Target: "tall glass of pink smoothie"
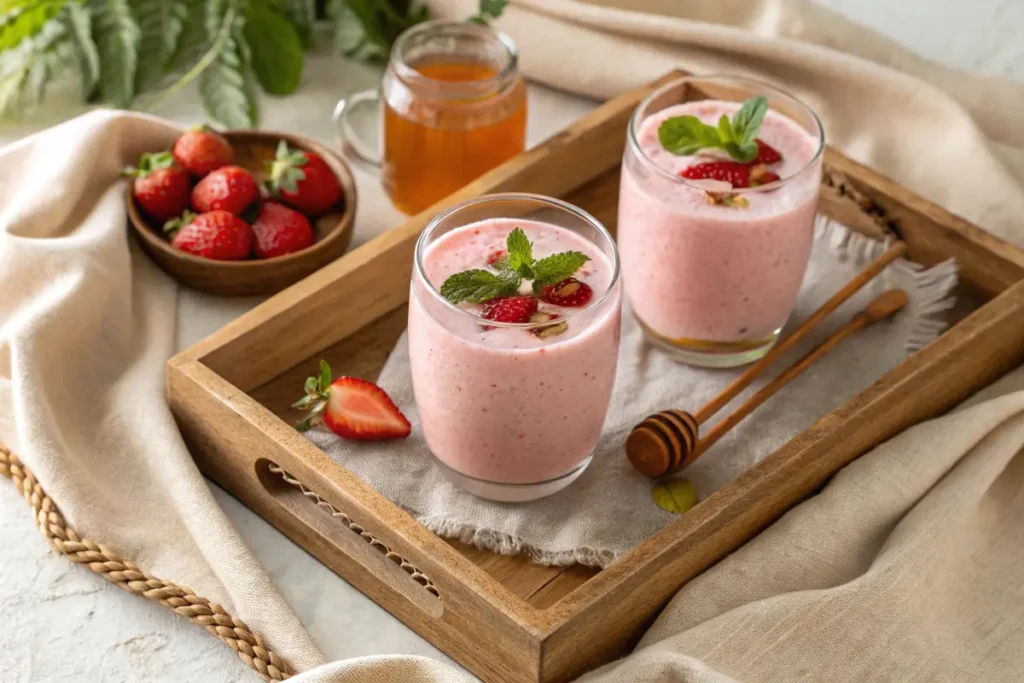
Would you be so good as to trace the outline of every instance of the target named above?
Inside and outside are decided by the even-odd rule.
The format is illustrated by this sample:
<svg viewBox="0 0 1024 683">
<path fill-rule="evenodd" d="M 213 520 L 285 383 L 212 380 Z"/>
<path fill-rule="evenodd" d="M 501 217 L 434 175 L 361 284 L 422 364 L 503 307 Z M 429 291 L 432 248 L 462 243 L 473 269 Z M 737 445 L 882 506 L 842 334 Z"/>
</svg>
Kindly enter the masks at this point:
<svg viewBox="0 0 1024 683">
<path fill-rule="evenodd" d="M 824 140 L 822 127 L 814 112 L 797 99 L 766 84 L 738 77 L 692 77 L 673 82 L 654 92 L 639 105 L 630 121 L 621 175 L 618 234 L 625 292 L 634 314 L 650 341 L 683 362 L 706 367 L 730 367 L 757 360 L 772 347 L 795 304 L 809 259 L 819 191 Z"/>
<path fill-rule="evenodd" d="M 560 200 L 528 194 L 500 194 L 475 199 L 441 213 L 427 226 L 416 246 L 409 309 L 408 337 L 414 394 L 421 428 L 427 444 L 448 478 L 474 495 L 498 501 L 526 501 L 549 495 L 571 484 L 588 466 L 609 406 L 618 356 L 621 299 L 617 250 L 607 230 L 593 216 Z"/>
</svg>

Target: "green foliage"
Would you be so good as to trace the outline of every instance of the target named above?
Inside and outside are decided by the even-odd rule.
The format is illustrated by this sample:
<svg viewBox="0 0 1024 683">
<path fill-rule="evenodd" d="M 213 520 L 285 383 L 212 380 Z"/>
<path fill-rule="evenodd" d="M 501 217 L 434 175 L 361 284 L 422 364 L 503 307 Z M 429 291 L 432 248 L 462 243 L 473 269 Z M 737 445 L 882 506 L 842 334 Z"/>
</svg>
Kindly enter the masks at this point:
<svg viewBox="0 0 1024 683">
<path fill-rule="evenodd" d="M 282 11 L 268 0 L 250 0 L 243 33 L 246 43 L 252 48 L 252 64 L 253 70 L 263 90 L 272 95 L 288 95 L 297 87 L 302 74 L 304 59 L 302 42 L 297 30 Z"/>
<path fill-rule="evenodd" d="M 304 51 L 314 46 L 315 0 L 0 0 L 0 118 L 19 115 L 42 100 L 48 85 L 60 78 L 74 78 L 80 85 L 83 98 L 125 108 L 143 104 L 151 108 L 196 83 L 207 114 L 222 126 L 248 127 L 256 124 L 258 90 L 274 95 L 288 95 L 299 85 L 304 64 Z M 327 0 L 328 19 L 332 24 L 335 50 L 358 60 L 383 61 L 400 32 L 429 18 L 427 9 L 415 0 Z M 484 23 L 502 14 L 507 0 L 480 0 L 479 13 L 470 19 Z"/>
</svg>

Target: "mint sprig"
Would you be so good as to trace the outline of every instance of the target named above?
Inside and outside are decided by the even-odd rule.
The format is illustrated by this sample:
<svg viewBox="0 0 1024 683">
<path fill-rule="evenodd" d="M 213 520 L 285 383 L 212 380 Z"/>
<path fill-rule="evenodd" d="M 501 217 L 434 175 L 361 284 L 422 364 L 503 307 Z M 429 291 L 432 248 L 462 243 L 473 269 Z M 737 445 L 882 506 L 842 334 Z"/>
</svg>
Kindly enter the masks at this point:
<svg viewBox="0 0 1024 683">
<path fill-rule="evenodd" d="M 724 115 L 719 119 L 717 127 L 706 124 L 694 116 L 688 115 L 668 118 L 660 125 L 658 131 L 659 141 L 666 150 L 676 155 L 692 155 L 703 149 L 724 149 L 733 159 L 745 164 L 756 158 L 758 151 L 756 140 L 768 108 L 768 100 L 763 95 L 747 99 L 731 119 Z"/>
<path fill-rule="evenodd" d="M 532 280 L 534 292 L 539 293 L 544 286 L 557 283 L 571 276 L 590 258 L 579 251 L 560 252 L 537 260 L 533 257 L 532 244 L 522 229 L 517 227 L 506 237 L 506 248 L 507 254 L 493 264 L 493 270 L 473 269 L 459 272 L 448 277 L 440 288 L 441 296 L 455 304 L 465 301 L 473 303 L 484 303 L 492 299 L 517 294 L 523 280 Z"/>
</svg>

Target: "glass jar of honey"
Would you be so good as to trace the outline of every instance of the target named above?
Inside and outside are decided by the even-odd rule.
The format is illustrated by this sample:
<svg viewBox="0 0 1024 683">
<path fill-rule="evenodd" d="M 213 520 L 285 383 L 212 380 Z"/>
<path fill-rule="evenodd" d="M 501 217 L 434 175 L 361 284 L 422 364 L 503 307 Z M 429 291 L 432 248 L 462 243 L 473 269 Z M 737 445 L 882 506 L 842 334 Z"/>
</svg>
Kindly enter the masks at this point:
<svg viewBox="0 0 1024 683">
<path fill-rule="evenodd" d="M 379 169 L 383 186 L 396 206 L 410 215 L 421 211 L 493 168 L 522 152 L 525 146 L 526 118 L 526 89 L 518 68 L 517 48 L 508 36 L 489 27 L 469 22 L 431 21 L 415 25 L 400 36 L 394 44 L 380 90 L 360 93 L 339 101 L 334 115 L 346 154 Z M 375 104 L 382 108 L 380 153 L 360 139 L 352 124 L 358 108 Z"/>
</svg>

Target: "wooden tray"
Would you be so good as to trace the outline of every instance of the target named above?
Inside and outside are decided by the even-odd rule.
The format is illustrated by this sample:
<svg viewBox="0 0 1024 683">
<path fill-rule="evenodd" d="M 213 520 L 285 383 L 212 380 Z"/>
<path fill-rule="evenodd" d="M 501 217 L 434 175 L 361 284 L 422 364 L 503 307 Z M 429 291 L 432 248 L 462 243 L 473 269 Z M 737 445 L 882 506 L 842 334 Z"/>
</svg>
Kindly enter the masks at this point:
<svg viewBox="0 0 1024 683">
<path fill-rule="evenodd" d="M 439 538 L 327 456 L 290 426 L 296 419 L 287 407 L 319 358 L 327 358 L 337 372 L 374 378 L 404 327 L 415 239 L 439 209 L 481 194 L 504 191 L 534 192 L 563 198 L 586 209 L 614 230 L 620 165 L 628 118 L 642 98 L 674 73 L 654 84 L 619 96 L 538 147 L 492 171 L 431 208 L 288 289 L 168 362 L 168 395 L 173 410 L 200 469 L 301 546 L 483 680 L 520 683 L 564 681 L 626 652 L 677 589 L 818 489 L 842 466 L 905 428 L 943 412 L 1024 359 L 1024 254 L 831 149 L 826 152 L 821 211 L 851 228 L 876 236 L 895 234 L 907 240 L 910 259 L 928 266 L 953 256 L 959 262 L 962 287 L 983 305 L 935 341 L 603 571 L 539 566 L 522 557 L 498 556 Z"/>
</svg>

